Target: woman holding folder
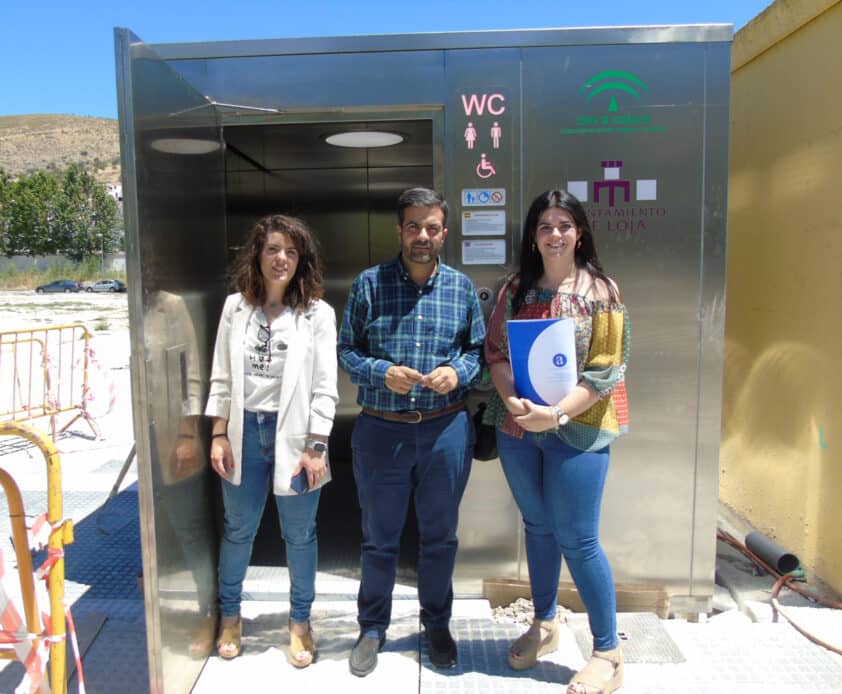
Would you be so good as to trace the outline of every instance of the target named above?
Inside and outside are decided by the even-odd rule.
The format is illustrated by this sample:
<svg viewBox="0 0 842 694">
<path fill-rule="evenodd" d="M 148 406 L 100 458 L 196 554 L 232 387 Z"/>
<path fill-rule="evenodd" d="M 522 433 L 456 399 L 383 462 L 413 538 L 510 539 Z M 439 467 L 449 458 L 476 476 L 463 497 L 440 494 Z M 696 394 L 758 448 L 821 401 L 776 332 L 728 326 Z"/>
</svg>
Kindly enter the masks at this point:
<svg viewBox="0 0 842 694">
<path fill-rule="evenodd" d="M 616 283 L 605 274 L 597 255 L 590 225 L 580 201 L 564 190 L 545 191 L 532 202 L 524 223 L 519 267 L 500 292 L 489 326 L 484 352 L 496 390 L 487 409 L 486 422 L 496 425 L 499 456 L 509 485 L 524 520 L 528 566 L 535 613 L 531 627 L 509 647 L 508 662 L 517 671 L 534 666 L 539 656 L 554 651 L 558 646 L 557 595 L 562 555 L 566 562 L 586 609 L 594 639 L 592 659 L 572 678 L 567 694 L 608 694 L 622 685 L 623 670 L 616 625 L 616 598 L 611 570 L 598 538 L 600 506 L 609 460 L 609 443 L 627 430 L 628 415 L 624 377 L 628 354 L 629 324 Z M 557 400 L 538 402 L 523 396 L 525 392 L 546 392 L 546 388 L 516 388 L 510 361 L 509 345 L 507 322 L 531 319 L 570 319 L 573 324 L 570 357 L 576 364 L 576 379 Z M 565 352 L 565 345 L 560 345 L 557 357 Z"/>
</svg>

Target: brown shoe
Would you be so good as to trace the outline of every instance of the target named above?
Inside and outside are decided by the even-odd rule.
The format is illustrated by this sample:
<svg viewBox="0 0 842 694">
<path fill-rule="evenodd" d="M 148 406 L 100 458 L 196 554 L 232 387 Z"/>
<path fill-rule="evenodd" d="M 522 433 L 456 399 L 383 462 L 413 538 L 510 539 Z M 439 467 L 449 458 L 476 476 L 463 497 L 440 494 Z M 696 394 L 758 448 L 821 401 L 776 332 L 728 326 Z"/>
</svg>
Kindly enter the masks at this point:
<svg viewBox="0 0 842 694">
<path fill-rule="evenodd" d="M 531 668 L 536 664 L 539 657 L 557 650 L 559 641 L 559 625 L 557 617 L 547 620 L 534 620 L 530 628 L 513 643 L 508 652 L 508 665 L 515 670 L 523 670 Z"/>
</svg>

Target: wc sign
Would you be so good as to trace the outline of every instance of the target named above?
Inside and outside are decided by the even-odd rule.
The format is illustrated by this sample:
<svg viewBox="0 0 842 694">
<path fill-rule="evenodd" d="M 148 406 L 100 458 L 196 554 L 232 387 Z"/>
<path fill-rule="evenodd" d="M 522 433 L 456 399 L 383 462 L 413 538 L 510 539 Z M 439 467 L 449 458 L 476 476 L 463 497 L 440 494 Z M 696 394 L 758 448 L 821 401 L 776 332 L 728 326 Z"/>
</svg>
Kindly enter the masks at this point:
<svg viewBox="0 0 842 694">
<path fill-rule="evenodd" d="M 480 93 L 482 94 L 473 93 L 471 94 L 462 94 L 461 98 L 465 116 L 481 116 L 487 113 L 493 116 L 499 116 L 505 113 L 506 109 L 505 102 L 505 96 L 500 93 Z"/>
</svg>

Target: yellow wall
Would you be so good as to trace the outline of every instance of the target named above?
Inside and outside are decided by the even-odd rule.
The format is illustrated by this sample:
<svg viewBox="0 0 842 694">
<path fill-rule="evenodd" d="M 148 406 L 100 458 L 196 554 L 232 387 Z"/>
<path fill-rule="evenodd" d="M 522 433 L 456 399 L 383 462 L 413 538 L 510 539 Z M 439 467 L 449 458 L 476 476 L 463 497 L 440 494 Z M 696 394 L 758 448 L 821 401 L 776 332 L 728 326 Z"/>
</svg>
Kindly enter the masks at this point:
<svg viewBox="0 0 842 694">
<path fill-rule="evenodd" d="M 842 1 L 778 0 L 735 36 L 732 58 L 730 160 L 727 281 L 728 287 L 720 495 L 723 500 L 799 557 L 803 563 L 838 591 L 842 591 L 842 76 Z"/>
</svg>

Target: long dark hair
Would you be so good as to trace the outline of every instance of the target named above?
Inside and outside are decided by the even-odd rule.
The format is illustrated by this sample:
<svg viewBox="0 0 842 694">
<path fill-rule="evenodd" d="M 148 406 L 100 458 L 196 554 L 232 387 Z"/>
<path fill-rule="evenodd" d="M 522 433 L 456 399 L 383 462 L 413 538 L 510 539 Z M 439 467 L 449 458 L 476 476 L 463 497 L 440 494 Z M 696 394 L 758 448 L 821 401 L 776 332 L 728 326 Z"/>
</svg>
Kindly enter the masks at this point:
<svg viewBox="0 0 842 694">
<path fill-rule="evenodd" d="M 535 246 L 535 238 L 538 224 L 543 213 L 549 208 L 557 208 L 568 211 L 581 234 L 574 253 L 574 261 L 577 267 L 586 270 L 593 278 L 604 283 L 607 288 L 611 301 L 616 301 L 618 297 L 614 286 L 605 273 L 597 254 L 590 224 L 583 206 L 575 196 L 562 189 L 556 189 L 543 192 L 533 200 L 525 218 L 522 234 L 520 257 L 520 268 L 516 275 L 518 281 L 516 291 L 512 302 L 513 314 L 517 313 L 528 291 L 535 287 L 544 272 L 543 259 Z"/>
<path fill-rule="evenodd" d="M 265 281 L 261 271 L 260 260 L 268 235 L 273 232 L 279 232 L 287 235 L 299 253 L 298 265 L 294 276 L 284 292 L 283 303 L 292 308 L 304 310 L 314 301 L 323 297 L 323 272 L 316 244 L 312 234 L 303 220 L 279 214 L 262 217 L 251 230 L 244 245 L 233 264 L 230 273 L 232 287 L 242 293 L 248 303 L 254 306 L 261 306 L 267 299 Z"/>
</svg>

